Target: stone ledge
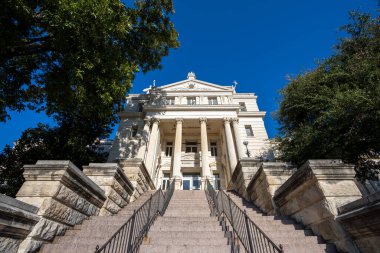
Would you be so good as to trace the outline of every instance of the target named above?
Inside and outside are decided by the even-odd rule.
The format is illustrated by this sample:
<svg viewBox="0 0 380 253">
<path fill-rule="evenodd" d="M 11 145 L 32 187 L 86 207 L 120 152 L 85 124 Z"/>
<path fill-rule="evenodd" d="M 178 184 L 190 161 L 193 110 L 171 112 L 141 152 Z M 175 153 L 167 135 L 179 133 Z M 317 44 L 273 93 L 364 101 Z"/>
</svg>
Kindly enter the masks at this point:
<svg viewBox="0 0 380 253">
<path fill-rule="evenodd" d="M 289 194 L 307 182 L 312 179 L 316 180 L 320 179 L 327 180 L 353 180 L 355 175 L 354 167 L 353 165 L 345 164 L 340 160 L 309 160 L 302 165 L 283 185 L 279 187 L 275 194 L 274 199 L 280 205 L 287 201 L 283 197 Z"/>
<path fill-rule="evenodd" d="M 60 235 L 64 233 L 66 229 L 80 223 L 85 219 L 93 215 L 98 215 L 100 210 L 106 199 L 105 192 L 73 164 L 69 161 L 39 161 L 34 165 L 24 165 L 24 176 L 26 180 L 17 194 L 18 199 L 28 203 L 33 204 L 39 208 L 37 213 L 41 218 L 26 238 L 19 246 L 18 252 L 37 252 L 43 243 L 52 241 L 56 235 Z"/>
<path fill-rule="evenodd" d="M 23 239 L 25 239 L 32 230 L 35 225 L 39 222 L 40 218 L 36 213 L 38 210 L 38 208 L 10 197 L 0 194 L 0 252 L 4 252 L 13 253 L 17 252 L 19 246 Z"/>
<path fill-rule="evenodd" d="M 343 206 L 339 207 L 339 215 L 337 219 L 351 236 L 355 241 L 362 253 L 373 253 L 377 252 L 380 247 L 380 191 L 371 195 L 367 196 Z"/>
<path fill-rule="evenodd" d="M 114 163 L 91 163 L 87 166 L 84 166 L 83 172 L 105 191 L 107 199 L 104 203 L 100 212 L 100 215 L 110 215 L 115 214 L 130 201 L 130 198 L 133 194 L 135 189 L 133 185 L 118 164 Z"/>
<path fill-rule="evenodd" d="M 275 193 L 273 198 L 274 202 L 279 209 L 282 215 L 290 215 L 308 228 L 312 229 L 315 234 L 320 235 L 328 242 L 334 243 L 340 252 L 358 252 L 356 247 L 351 238 L 336 219 L 338 212 L 338 206 L 354 201 L 362 196 L 359 188 L 354 177 L 355 173 L 353 165 L 345 164 L 338 160 L 310 160 L 301 166 Z"/>
</svg>

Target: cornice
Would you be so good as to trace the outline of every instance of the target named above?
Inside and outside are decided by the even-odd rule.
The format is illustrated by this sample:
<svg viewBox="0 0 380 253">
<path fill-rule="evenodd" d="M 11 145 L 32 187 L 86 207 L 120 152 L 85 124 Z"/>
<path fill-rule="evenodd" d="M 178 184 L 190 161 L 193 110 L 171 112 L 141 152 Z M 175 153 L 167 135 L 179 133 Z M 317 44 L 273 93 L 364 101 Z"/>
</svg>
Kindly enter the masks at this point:
<svg viewBox="0 0 380 253">
<path fill-rule="evenodd" d="M 232 111 L 238 110 L 240 108 L 239 105 L 188 105 L 171 105 L 159 106 L 155 105 L 155 106 L 150 105 L 144 107 L 144 111 L 221 111 L 225 110 Z"/>
<path fill-rule="evenodd" d="M 265 117 L 266 113 L 265 111 L 258 111 L 254 112 L 240 112 L 238 113 L 238 117 L 255 117 L 259 116 L 261 117 Z"/>
</svg>

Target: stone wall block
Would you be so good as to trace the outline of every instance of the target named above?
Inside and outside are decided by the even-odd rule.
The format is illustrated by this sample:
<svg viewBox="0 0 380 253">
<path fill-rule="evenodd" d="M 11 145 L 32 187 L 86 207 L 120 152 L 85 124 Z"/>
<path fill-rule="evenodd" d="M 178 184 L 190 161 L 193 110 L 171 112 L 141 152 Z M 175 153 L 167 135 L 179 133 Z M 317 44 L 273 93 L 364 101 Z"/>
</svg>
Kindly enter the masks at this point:
<svg viewBox="0 0 380 253">
<path fill-rule="evenodd" d="M 380 192 L 376 192 L 362 198 L 347 204 L 338 208 L 339 212 L 337 219 L 343 226 L 348 233 L 355 241 L 359 248 L 361 252 L 366 253 L 377 253 L 380 248 Z"/>
<path fill-rule="evenodd" d="M 283 215 L 290 215 L 298 221 L 312 229 L 315 234 L 320 235 L 327 241 L 335 244 L 339 251 L 346 252 L 358 252 L 354 243 L 336 219 L 338 205 L 350 202 L 361 197 L 361 193 L 355 181 L 355 172 L 353 166 L 345 164 L 338 160 L 310 160 L 303 165 L 285 182 L 276 190 L 273 200 Z"/>
<path fill-rule="evenodd" d="M 38 208 L 13 198 L 0 194 L 0 252 L 14 253 L 18 251 L 19 246 L 32 230 L 35 225 L 39 222 L 40 218 L 37 214 Z"/>
<path fill-rule="evenodd" d="M 24 176 L 26 181 L 17 194 L 17 198 L 31 204 L 35 204 L 38 209 L 37 215 L 41 218 L 27 237 L 20 245 L 18 252 L 37 252 L 43 243 L 52 241 L 56 235 L 63 234 L 66 229 L 80 223 L 85 219 L 93 215 L 97 215 L 106 199 L 104 191 L 79 170 L 76 166 L 69 161 L 39 161 L 34 165 L 24 165 Z"/>
<path fill-rule="evenodd" d="M 268 214 L 272 215 L 276 213 L 276 208 L 273 204 L 272 199 L 276 191 L 284 181 L 286 181 L 294 171 L 294 168 L 289 165 L 289 164 L 277 162 L 262 162 L 260 166 L 256 172 L 252 177 L 248 185 L 246 190 L 251 201 L 255 203 L 262 210 Z"/>
<path fill-rule="evenodd" d="M 84 173 L 103 189 L 107 198 L 103 205 L 99 215 L 106 215 L 106 216 L 115 214 L 130 201 L 130 196 L 135 192 L 135 187 L 133 184 L 118 164 L 114 163 L 105 163 L 101 164 L 97 163 L 92 163 L 87 166 L 84 166 Z"/>
</svg>

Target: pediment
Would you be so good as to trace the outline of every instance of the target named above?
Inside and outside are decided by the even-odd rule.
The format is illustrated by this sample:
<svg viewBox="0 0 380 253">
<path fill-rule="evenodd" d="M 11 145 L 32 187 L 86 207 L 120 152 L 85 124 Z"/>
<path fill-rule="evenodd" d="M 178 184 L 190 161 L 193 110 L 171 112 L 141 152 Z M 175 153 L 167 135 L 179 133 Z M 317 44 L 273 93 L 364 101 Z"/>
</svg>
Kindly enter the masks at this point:
<svg viewBox="0 0 380 253">
<path fill-rule="evenodd" d="M 158 87 L 160 90 L 169 92 L 172 91 L 190 91 L 188 92 L 195 91 L 231 91 L 233 87 L 229 86 L 223 86 L 206 82 L 198 80 L 186 80 L 182 81 L 166 85 Z"/>
</svg>

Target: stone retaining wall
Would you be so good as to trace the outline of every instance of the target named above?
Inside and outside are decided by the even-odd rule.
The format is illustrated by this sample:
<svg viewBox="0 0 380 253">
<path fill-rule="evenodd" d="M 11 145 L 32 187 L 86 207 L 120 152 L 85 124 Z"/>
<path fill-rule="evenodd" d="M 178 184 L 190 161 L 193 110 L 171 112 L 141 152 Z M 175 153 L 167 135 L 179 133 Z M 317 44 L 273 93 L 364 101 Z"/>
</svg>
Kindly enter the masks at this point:
<svg viewBox="0 0 380 253">
<path fill-rule="evenodd" d="M 227 189 L 230 190 L 234 190 L 239 193 L 242 197 L 248 200 L 250 200 L 247 192 L 247 188 L 251 180 L 255 174 L 256 174 L 260 167 L 262 163 L 258 160 L 253 158 L 241 158 L 236 167 L 231 177 L 231 179 L 228 185 Z"/>
<path fill-rule="evenodd" d="M 299 222 L 312 229 L 315 234 L 320 235 L 329 242 L 333 242 L 337 246 L 338 250 L 345 252 L 358 252 L 356 247 L 350 237 L 336 219 L 338 213 L 337 208 L 340 206 L 356 200 L 362 196 L 354 178 L 355 174 L 353 166 L 345 164 L 338 160 L 310 160 L 302 166 L 275 192 L 274 201 L 279 208 L 282 215 L 290 215 Z"/>
<path fill-rule="evenodd" d="M 115 214 L 130 202 L 131 197 L 134 192 L 134 188 L 132 184 L 127 177 L 121 168 L 115 163 L 90 163 L 89 165 L 83 167 L 83 173 L 89 177 L 93 181 L 103 189 L 107 198 L 102 207 L 99 214 L 101 216 L 111 215 Z"/>
<path fill-rule="evenodd" d="M 286 163 L 276 162 L 263 162 L 258 171 L 253 176 L 250 182 L 247 187 L 247 191 L 249 199 L 261 209 L 261 210 L 270 215 L 276 215 L 276 208 L 272 200 L 276 190 L 295 172 L 295 168 Z"/>
<path fill-rule="evenodd" d="M 343 226 L 345 229 L 355 241 L 359 248 L 362 253 L 374 253 L 379 252 L 380 246 L 380 191 L 345 205 L 338 208 L 339 212 L 337 219 Z"/>
<path fill-rule="evenodd" d="M 118 163 L 132 184 L 135 190 L 134 191 L 131 201 L 133 201 L 138 198 L 141 194 L 148 190 L 154 190 L 155 186 L 150 176 L 142 159 L 138 158 L 131 158 L 129 159 L 122 159 L 118 160 Z"/>
<path fill-rule="evenodd" d="M 15 253 L 18 249 L 20 244 L 27 236 L 38 222 L 41 218 L 36 214 L 39 208 L 25 203 L 13 198 L 0 194 L 0 252 Z"/>
<path fill-rule="evenodd" d="M 25 181 L 17 195 L 17 199 L 26 203 L 36 206 L 38 209 L 37 215 L 41 218 L 26 238 L 20 245 L 18 252 L 36 252 L 44 242 L 49 242 L 53 240 L 55 236 L 63 234 L 66 229 L 80 223 L 85 219 L 93 215 L 98 215 L 106 199 L 105 192 L 97 185 L 86 176 L 73 164 L 69 161 L 39 161 L 34 165 L 24 165 L 24 172 Z"/>
</svg>

